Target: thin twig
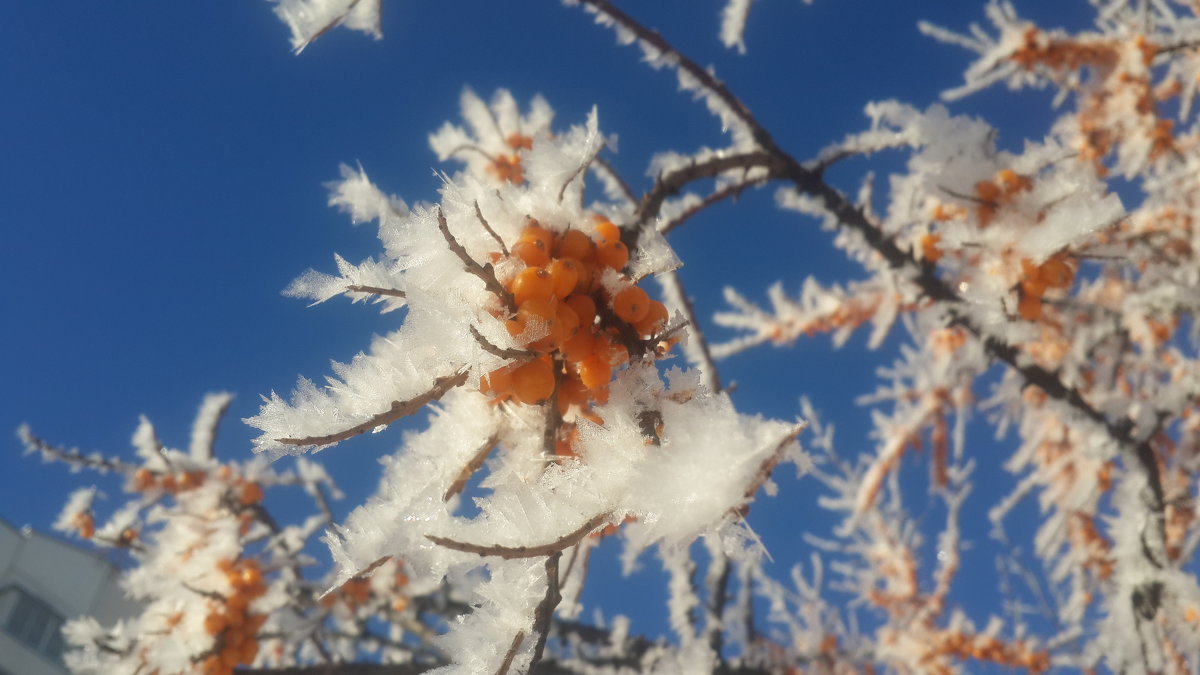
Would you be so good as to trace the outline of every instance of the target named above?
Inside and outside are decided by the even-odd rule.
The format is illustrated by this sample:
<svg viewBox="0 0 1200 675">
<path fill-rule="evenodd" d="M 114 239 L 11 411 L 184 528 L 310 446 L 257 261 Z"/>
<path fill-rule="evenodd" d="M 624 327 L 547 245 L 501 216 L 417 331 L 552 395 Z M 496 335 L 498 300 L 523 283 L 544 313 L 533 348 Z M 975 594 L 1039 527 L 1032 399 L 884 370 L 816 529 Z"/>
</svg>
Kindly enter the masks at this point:
<svg viewBox="0 0 1200 675">
<path fill-rule="evenodd" d="M 714 177 L 731 170 L 738 169 L 766 168 L 773 175 L 782 168 L 781 163 L 769 153 L 762 151 L 755 151 L 738 154 L 719 156 L 692 163 L 658 177 L 652 189 L 642 198 L 635 216 L 633 229 L 640 229 L 660 212 L 663 202 L 670 196 L 676 194 L 687 185 L 697 180 Z M 764 182 L 769 176 L 761 178 Z"/>
<path fill-rule="evenodd" d="M 508 672 L 525 636 L 525 632 L 522 630 L 517 632 L 510 646 L 500 667 L 496 672 L 496 675 L 504 675 Z"/>
<path fill-rule="evenodd" d="M 516 307 L 512 296 L 499 282 L 492 271 L 490 265 L 486 267 L 481 265 L 472 258 L 466 250 L 457 240 L 450 231 L 443 211 L 439 207 L 437 211 L 438 226 L 449 247 L 463 263 L 466 271 L 480 278 L 488 289 L 507 306 L 514 312 Z"/>
<path fill-rule="evenodd" d="M 484 217 L 481 211 L 478 201 L 476 199 L 473 203 L 476 216 L 484 228 L 497 242 L 500 245 L 502 254 L 507 258 L 510 254 L 506 246 L 503 240 L 495 231 Z"/>
<path fill-rule="evenodd" d="M 632 205 L 636 205 L 638 200 L 630 185 L 628 183 L 607 160 L 597 155 L 593 161 L 594 165 L 600 167 L 614 180 L 628 202 Z"/>
<path fill-rule="evenodd" d="M 530 665 L 531 670 L 536 667 L 542 658 L 549 633 L 551 621 L 556 608 L 562 599 L 560 591 L 559 566 L 561 550 L 548 556 L 545 565 L 547 581 L 547 588 L 545 596 L 535 609 L 533 628 L 538 637 Z"/>
<path fill-rule="evenodd" d="M 676 270 L 669 270 L 659 277 L 665 296 L 669 303 L 684 314 L 685 321 L 693 327 L 689 337 L 689 346 L 696 346 L 694 351 L 701 361 L 697 365 L 707 387 L 714 393 L 718 393 L 722 390 L 720 377 L 706 337 L 698 322 L 694 306 L 687 294 Z"/>
<path fill-rule="evenodd" d="M 491 354 L 507 359 L 528 360 L 538 356 L 535 352 L 520 349 L 504 348 L 495 345 L 485 338 L 474 325 L 468 326 L 471 334 L 485 351 Z"/>
<path fill-rule="evenodd" d="M 590 157 L 579 166 L 567 179 L 561 187 L 557 199 L 560 204 L 565 196 L 565 192 L 570 183 L 580 176 L 596 158 L 601 150 L 605 147 L 605 143 L 602 141 Z"/>
<path fill-rule="evenodd" d="M 371 431 L 380 426 L 385 426 L 414 413 L 426 405 L 439 399 L 451 389 L 465 383 L 468 374 L 466 370 L 453 375 L 441 377 L 435 380 L 431 389 L 410 399 L 403 401 L 393 401 L 388 410 L 373 416 L 367 420 L 345 430 L 321 436 L 276 439 L 279 443 L 287 445 L 308 446 L 328 445 Z"/>
<path fill-rule="evenodd" d="M 764 184 L 767 178 L 758 178 L 729 185 L 715 191 L 704 197 L 700 203 L 686 210 L 671 220 L 659 223 L 658 228 L 659 232 L 665 235 L 683 224 L 689 219 L 708 208 L 728 198 L 736 198 L 747 188 Z"/>
<path fill-rule="evenodd" d="M 426 538 L 435 543 L 450 549 L 485 556 L 494 556 L 506 559 L 517 559 L 547 556 L 573 546 L 612 517 L 611 512 L 605 512 L 595 516 L 573 531 L 552 542 L 530 546 L 482 545 L 459 541 L 427 533 Z"/>
<path fill-rule="evenodd" d="M 498 436 L 493 435 L 483 443 L 452 482 L 443 495 L 444 502 L 461 493 L 470 478 L 484 463 L 498 443 Z"/>
<path fill-rule="evenodd" d="M 361 285 L 350 285 L 346 286 L 346 291 L 354 292 L 367 293 L 377 295 L 389 296 L 402 298 L 406 297 L 406 293 L 398 289 Z"/>
</svg>

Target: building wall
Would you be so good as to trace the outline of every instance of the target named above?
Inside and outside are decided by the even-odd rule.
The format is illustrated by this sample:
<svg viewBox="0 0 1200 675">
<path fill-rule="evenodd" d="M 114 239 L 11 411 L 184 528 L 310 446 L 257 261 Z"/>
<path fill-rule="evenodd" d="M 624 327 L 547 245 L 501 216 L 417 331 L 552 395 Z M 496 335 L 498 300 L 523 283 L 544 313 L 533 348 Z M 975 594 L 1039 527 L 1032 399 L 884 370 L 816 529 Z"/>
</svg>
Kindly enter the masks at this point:
<svg viewBox="0 0 1200 675">
<path fill-rule="evenodd" d="M 21 624 L 21 617 L 14 619 L 14 598 L 32 596 L 37 602 L 19 601 L 23 609 L 34 606 L 39 617 L 48 610 L 65 620 L 82 615 L 91 615 L 105 625 L 134 613 L 136 606 L 125 598 L 117 582 L 120 569 L 99 555 L 41 533 L 19 530 L 0 518 L 0 673 L 7 671 L 15 675 L 59 675 L 66 672 L 60 661 L 28 645 L 29 636 L 12 624 Z"/>
</svg>

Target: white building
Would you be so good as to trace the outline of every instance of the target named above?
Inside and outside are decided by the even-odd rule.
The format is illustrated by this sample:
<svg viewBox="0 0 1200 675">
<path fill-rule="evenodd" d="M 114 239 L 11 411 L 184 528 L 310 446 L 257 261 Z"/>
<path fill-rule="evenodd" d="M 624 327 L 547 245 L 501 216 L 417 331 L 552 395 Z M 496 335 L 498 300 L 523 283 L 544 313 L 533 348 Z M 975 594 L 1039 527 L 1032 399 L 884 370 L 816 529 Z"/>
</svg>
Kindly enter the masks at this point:
<svg viewBox="0 0 1200 675">
<path fill-rule="evenodd" d="M 135 606 L 126 600 L 117 580 L 121 570 L 99 554 L 82 549 L 45 534 L 16 528 L 0 517 L 0 675 L 60 675 L 67 672 L 61 659 L 65 644 L 61 635 L 62 625 L 67 619 L 82 615 L 94 616 L 103 624 L 113 624 L 120 618 L 133 614 Z"/>
</svg>

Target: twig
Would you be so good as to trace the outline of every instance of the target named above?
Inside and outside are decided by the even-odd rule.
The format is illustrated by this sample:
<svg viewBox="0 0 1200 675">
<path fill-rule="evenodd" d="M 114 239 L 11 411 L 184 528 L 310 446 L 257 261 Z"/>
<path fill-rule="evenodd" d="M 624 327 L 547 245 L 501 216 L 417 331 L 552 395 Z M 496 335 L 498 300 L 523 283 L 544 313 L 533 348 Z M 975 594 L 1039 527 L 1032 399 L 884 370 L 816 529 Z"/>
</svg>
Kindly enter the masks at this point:
<svg viewBox="0 0 1200 675">
<path fill-rule="evenodd" d="M 490 225 L 483 215 L 476 199 L 473 203 L 476 216 L 484 228 L 497 242 L 500 245 L 502 254 L 507 258 L 510 254 L 503 240 Z"/>
<path fill-rule="evenodd" d="M 577 543 L 606 521 L 612 517 L 611 512 L 605 512 L 595 516 L 573 531 L 552 542 L 528 546 L 482 545 L 459 541 L 427 533 L 426 538 L 439 545 L 458 551 L 477 554 L 481 556 L 494 556 L 506 559 L 517 559 L 547 556 L 560 552 Z"/>
<path fill-rule="evenodd" d="M 688 351 L 699 357 L 699 368 L 705 384 L 713 393 L 718 393 L 722 390 L 720 377 L 706 337 L 698 322 L 694 306 L 687 294 L 676 270 L 669 270 L 659 277 L 665 296 L 669 303 L 684 314 L 685 321 L 693 327 L 689 339 L 689 347 L 696 346 Z"/>
<path fill-rule="evenodd" d="M 617 184 L 627 201 L 632 205 L 636 205 L 638 200 L 632 189 L 625 179 L 616 170 L 609 162 L 598 155 L 593 159 L 593 164 L 602 168 Z"/>
<path fill-rule="evenodd" d="M 471 334 L 485 351 L 491 354 L 507 359 L 528 360 L 533 358 L 538 355 L 534 352 L 527 350 L 504 348 L 495 345 L 485 338 L 474 325 L 468 326 Z"/>
<path fill-rule="evenodd" d="M 704 210 L 728 198 L 736 198 L 747 188 L 764 184 L 767 178 L 759 178 L 732 184 L 711 193 L 702 199 L 701 203 L 687 209 L 674 219 L 659 224 L 658 229 L 661 234 L 666 234 L 680 226 L 689 219 Z"/>
<path fill-rule="evenodd" d="M 561 601 L 559 574 L 559 563 L 561 556 L 561 550 L 549 555 L 546 561 L 545 566 L 547 581 L 547 588 L 545 596 L 535 609 L 534 620 L 534 630 L 538 636 L 530 666 L 531 670 L 536 667 L 542 658 L 549 633 L 551 621 L 556 608 Z"/>
<path fill-rule="evenodd" d="M 498 436 L 493 435 L 482 444 L 449 486 L 443 496 L 443 502 L 447 501 L 452 497 L 460 494 L 465 487 L 470 477 L 481 467 L 498 443 Z"/>
<path fill-rule="evenodd" d="M 605 143 L 602 141 L 593 153 L 591 157 L 587 158 L 567 179 L 561 187 L 557 199 L 560 204 L 565 196 L 565 192 L 570 183 L 580 176 L 596 158 L 601 150 L 605 147 Z"/>
<path fill-rule="evenodd" d="M 639 229 L 657 215 L 667 197 L 676 194 L 686 185 L 697 180 L 714 177 L 722 173 L 735 169 L 767 168 L 772 176 L 782 168 L 780 161 L 765 151 L 754 151 L 745 153 L 714 157 L 701 162 L 693 162 L 684 167 L 659 176 L 651 190 L 642 198 L 635 216 L 634 228 Z"/>
<path fill-rule="evenodd" d="M 496 675 L 504 675 L 508 672 L 525 636 L 525 632 L 522 630 L 517 632 L 503 661 L 500 667 L 496 672 Z"/>
<path fill-rule="evenodd" d="M 403 298 L 406 297 L 406 293 L 398 289 L 361 285 L 349 285 L 345 287 L 347 291 L 373 294 Z"/>
<path fill-rule="evenodd" d="M 329 445 L 370 431 L 382 425 L 388 425 L 419 410 L 426 405 L 438 399 L 451 389 L 465 383 L 468 374 L 466 370 L 453 375 L 441 377 L 435 380 L 431 389 L 410 399 L 403 401 L 393 401 L 388 410 L 378 414 L 361 423 L 342 431 L 326 435 L 300 438 L 290 438 L 276 439 L 279 443 L 287 445 L 308 446 Z"/>
<path fill-rule="evenodd" d="M 474 260 L 457 240 L 450 231 L 443 210 L 439 207 L 437 211 L 438 226 L 449 247 L 459 258 L 463 263 L 466 271 L 478 277 L 484 282 L 486 287 L 512 311 L 517 310 L 512 296 L 499 282 L 492 271 L 490 266 L 484 267 Z"/>
</svg>

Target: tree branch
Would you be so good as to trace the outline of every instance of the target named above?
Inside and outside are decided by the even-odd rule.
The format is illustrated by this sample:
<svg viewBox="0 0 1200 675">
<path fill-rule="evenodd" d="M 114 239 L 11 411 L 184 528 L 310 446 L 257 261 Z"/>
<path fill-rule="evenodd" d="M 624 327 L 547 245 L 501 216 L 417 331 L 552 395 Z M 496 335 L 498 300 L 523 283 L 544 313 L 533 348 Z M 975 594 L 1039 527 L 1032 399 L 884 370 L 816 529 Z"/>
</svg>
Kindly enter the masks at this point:
<svg viewBox="0 0 1200 675">
<path fill-rule="evenodd" d="M 413 398 L 403 401 L 393 401 L 388 410 L 378 414 L 361 423 L 342 431 L 326 435 L 300 438 L 290 438 L 276 439 L 279 443 L 288 445 L 305 446 L 327 445 L 369 432 L 380 426 L 387 425 L 416 412 L 426 405 L 439 399 L 451 389 L 465 383 L 468 374 L 466 370 L 457 374 L 436 379 L 431 389 Z"/>
<path fill-rule="evenodd" d="M 477 554 L 481 556 L 494 556 L 506 559 L 516 559 L 548 556 L 562 551 L 577 543 L 612 517 L 611 512 L 605 512 L 595 516 L 573 531 L 550 543 L 528 546 L 482 545 L 459 541 L 427 533 L 426 538 L 439 545 L 458 551 Z"/>
</svg>

